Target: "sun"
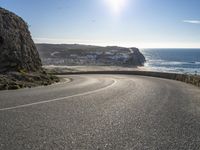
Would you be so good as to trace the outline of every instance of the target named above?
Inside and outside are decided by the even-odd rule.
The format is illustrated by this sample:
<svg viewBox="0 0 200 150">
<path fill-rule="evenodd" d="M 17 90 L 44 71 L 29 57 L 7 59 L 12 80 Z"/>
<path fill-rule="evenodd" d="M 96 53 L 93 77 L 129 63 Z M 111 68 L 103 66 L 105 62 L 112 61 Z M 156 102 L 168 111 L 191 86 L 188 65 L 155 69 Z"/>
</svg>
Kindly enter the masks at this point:
<svg viewBox="0 0 200 150">
<path fill-rule="evenodd" d="M 114 12 L 116 14 L 118 14 L 122 11 L 125 6 L 127 2 L 127 0 L 104 0 L 107 4 L 113 13 Z"/>
</svg>

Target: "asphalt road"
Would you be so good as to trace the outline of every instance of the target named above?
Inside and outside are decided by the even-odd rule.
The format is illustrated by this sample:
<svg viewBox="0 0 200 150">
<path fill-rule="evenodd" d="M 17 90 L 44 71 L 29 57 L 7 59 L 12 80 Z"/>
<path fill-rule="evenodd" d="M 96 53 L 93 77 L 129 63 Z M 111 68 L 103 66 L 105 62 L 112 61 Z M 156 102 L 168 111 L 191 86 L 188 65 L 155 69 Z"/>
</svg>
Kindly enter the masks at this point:
<svg viewBox="0 0 200 150">
<path fill-rule="evenodd" d="M 40 87 L 15 91 L 0 91 L 0 150 L 61 150 L 65 149 L 84 150 L 101 150 L 105 149 L 124 150 L 190 150 L 200 150 L 200 89 L 180 82 L 170 80 L 147 77 L 120 75 L 74 75 L 65 77 L 73 79 L 68 83 L 64 83 L 53 85 L 46 87 Z"/>
</svg>

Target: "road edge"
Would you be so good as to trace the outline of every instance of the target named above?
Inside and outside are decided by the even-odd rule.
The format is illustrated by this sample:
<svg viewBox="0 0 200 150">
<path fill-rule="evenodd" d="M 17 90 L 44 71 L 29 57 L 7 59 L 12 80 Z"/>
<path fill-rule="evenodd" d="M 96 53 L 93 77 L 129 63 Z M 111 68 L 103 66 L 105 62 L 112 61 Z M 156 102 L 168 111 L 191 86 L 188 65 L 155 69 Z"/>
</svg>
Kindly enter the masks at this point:
<svg viewBox="0 0 200 150">
<path fill-rule="evenodd" d="M 73 75 L 90 74 L 117 74 L 130 75 L 134 75 L 145 76 L 161 78 L 173 80 L 179 81 L 194 85 L 195 86 L 200 87 L 200 76 L 196 75 L 181 74 L 173 73 L 158 72 L 148 71 L 77 71 L 79 72 L 74 72 L 56 73 L 50 73 L 53 75 Z"/>
</svg>

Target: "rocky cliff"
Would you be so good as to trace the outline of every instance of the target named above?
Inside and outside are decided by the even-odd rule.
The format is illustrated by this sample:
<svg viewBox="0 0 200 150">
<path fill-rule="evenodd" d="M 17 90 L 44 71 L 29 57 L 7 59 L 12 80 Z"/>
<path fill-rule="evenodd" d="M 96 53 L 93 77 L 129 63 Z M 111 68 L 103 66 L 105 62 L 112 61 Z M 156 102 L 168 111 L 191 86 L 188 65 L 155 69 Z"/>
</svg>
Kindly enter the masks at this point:
<svg viewBox="0 0 200 150">
<path fill-rule="evenodd" d="M 128 59 L 127 64 L 135 66 L 143 66 L 146 61 L 145 57 L 144 56 L 140 51 L 138 48 L 133 47 L 133 48 L 128 49 L 131 51 L 131 57 Z"/>
<path fill-rule="evenodd" d="M 42 67 L 42 64 L 38 52 L 29 32 L 27 23 L 23 19 L 11 12 L 0 7 L 0 90 L 11 89 L 16 89 L 26 87 L 31 87 L 41 85 L 48 85 L 55 82 L 57 82 L 60 80 L 56 77 L 48 74 L 46 72 Z"/>
<path fill-rule="evenodd" d="M 39 55 L 36 49 L 36 47 L 31 37 L 30 32 L 29 32 L 27 23 L 21 18 L 13 13 L 6 10 L 2 8 L 0 8 L 0 72 L 15 71 L 23 70 L 30 71 L 36 71 L 40 70 L 42 65 L 41 62 Z"/>
</svg>

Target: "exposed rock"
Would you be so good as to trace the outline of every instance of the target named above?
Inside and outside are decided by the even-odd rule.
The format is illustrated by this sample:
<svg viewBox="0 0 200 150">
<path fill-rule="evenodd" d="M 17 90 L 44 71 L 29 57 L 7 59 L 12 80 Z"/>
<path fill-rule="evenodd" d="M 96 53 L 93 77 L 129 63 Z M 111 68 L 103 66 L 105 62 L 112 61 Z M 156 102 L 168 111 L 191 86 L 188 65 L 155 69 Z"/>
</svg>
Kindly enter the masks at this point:
<svg viewBox="0 0 200 150">
<path fill-rule="evenodd" d="M 0 8 L 0 72 L 15 71 L 25 70 L 28 71 L 36 71 L 40 70 L 42 66 L 40 58 L 35 45 L 31 37 L 30 32 L 29 32 L 27 23 L 21 18 L 13 13 L 6 10 L 2 8 Z"/>
<path fill-rule="evenodd" d="M 130 65 L 139 66 L 143 66 L 146 61 L 145 57 L 144 56 L 139 50 L 138 48 L 133 48 L 129 49 L 132 50 L 131 56 L 127 63 Z"/>
<path fill-rule="evenodd" d="M 17 89 L 27 87 L 32 87 L 42 85 L 48 85 L 59 81 L 59 78 L 48 74 L 46 72 L 42 67 L 42 64 L 40 59 L 39 54 L 29 32 L 27 23 L 23 19 L 11 12 L 0 7 L 0 90 L 11 89 Z"/>
</svg>

